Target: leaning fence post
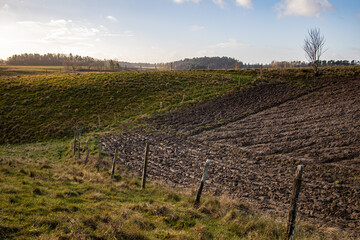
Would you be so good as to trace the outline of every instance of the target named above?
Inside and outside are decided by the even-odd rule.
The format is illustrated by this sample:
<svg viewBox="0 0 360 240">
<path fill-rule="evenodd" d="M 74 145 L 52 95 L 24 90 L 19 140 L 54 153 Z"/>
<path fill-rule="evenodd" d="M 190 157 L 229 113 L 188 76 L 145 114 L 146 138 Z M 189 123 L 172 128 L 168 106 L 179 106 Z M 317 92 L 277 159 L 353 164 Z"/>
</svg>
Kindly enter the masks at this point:
<svg viewBox="0 0 360 240">
<path fill-rule="evenodd" d="M 113 163 L 111 176 L 112 180 L 114 178 L 115 168 L 117 158 L 118 152 L 118 151 L 116 148 L 115 153 Z"/>
<path fill-rule="evenodd" d="M 101 145 L 99 142 L 98 147 L 98 163 L 97 170 L 99 173 L 100 168 L 100 164 L 101 154 Z"/>
<path fill-rule="evenodd" d="M 294 239 L 294 234 L 295 226 L 297 211 L 297 203 L 300 191 L 301 184 L 302 180 L 302 176 L 304 167 L 304 165 L 298 165 L 297 168 L 294 181 L 293 184 L 293 188 L 290 205 L 291 204 L 289 213 L 288 222 L 285 240 Z"/>
<path fill-rule="evenodd" d="M 207 158 L 206 162 L 203 175 L 201 180 L 199 188 L 197 194 L 194 205 L 196 208 L 199 205 L 202 192 L 202 191 L 207 175 L 210 162 L 209 158 L 208 160 Z"/>
<path fill-rule="evenodd" d="M 149 147 L 149 143 L 146 143 L 145 149 L 144 160 L 143 174 L 142 177 L 142 189 L 145 189 L 146 179 L 146 173 L 147 169 L 148 157 Z"/>
</svg>

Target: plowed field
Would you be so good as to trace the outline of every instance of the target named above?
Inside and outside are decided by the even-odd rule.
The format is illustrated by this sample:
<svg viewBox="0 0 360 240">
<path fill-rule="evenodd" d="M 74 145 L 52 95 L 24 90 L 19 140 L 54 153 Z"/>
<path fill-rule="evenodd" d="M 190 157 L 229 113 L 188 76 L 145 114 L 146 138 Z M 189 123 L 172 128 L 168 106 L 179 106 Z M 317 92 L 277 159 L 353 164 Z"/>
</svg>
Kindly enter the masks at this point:
<svg viewBox="0 0 360 240">
<path fill-rule="evenodd" d="M 304 179 L 299 201 L 299 215 L 301 219 L 309 220 L 328 227 L 338 227 L 360 237 L 359 223 L 360 218 L 360 80 L 354 78 L 334 81 L 327 86 L 316 88 L 304 88 L 278 84 L 265 84 L 199 106 L 195 108 L 156 119 L 156 126 L 164 126 L 181 134 L 164 133 L 159 131 L 133 131 L 122 134 L 110 134 L 102 138 L 104 149 L 113 154 L 115 148 L 120 149 L 119 159 L 121 163 L 140 174 L 145 141 L 150 142 L 149 169 L 149 177 L 167 182 L 170 186 L 196 187 L 201 176 L 204 163 L 207 158 L 212 160 L 208 179 L 205 186 L 207 192 L 214 195 L 225 194 L 249 203 L 262 211 L 286 217 L 294 172 L 297 164 L 305 164 Z"/>
</svg>

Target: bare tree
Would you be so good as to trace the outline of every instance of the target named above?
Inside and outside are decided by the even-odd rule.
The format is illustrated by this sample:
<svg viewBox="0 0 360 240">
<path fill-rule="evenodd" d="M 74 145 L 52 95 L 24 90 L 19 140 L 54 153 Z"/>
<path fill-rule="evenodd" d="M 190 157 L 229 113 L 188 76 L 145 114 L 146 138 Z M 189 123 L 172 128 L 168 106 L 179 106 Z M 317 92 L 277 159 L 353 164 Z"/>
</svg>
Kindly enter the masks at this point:
<svg viewBox="0 0 360 240">
<path fill-rule="evenodd" d="M 314 69 L 315 74 L 318 74 L 318 68 L 320 61 L 319 61 L 321 56 L 324 52 L 324 45 L 325 43 L 324 36 L 320 34 L 320 29 L 316 28 L 308 30 L 308 35 L 304 40 L 304 44 L 303 48 L 306 54 L 306 58 L 311 62 Z"/>
</svg>

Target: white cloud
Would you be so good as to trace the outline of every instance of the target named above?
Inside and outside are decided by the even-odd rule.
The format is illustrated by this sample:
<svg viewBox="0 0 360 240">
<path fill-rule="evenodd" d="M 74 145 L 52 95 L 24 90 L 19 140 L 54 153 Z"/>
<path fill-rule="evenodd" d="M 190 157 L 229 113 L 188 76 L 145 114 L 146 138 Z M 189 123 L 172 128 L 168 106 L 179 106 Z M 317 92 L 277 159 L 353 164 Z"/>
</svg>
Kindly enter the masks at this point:
<svg viewBox="0 0 360 240">
<path fill-rule="evenodd" d="M 225 4 L 224 0 L 213 0 L 214 3 L 218 5 L 222 8 L 224 8 Z"/>
<path fill-rule="evenodd" d="M 281 0 L 281 2 L 277 3 L 275 7 L 278 12 L 278 16 L 280 17 L 285 16 L 293 16 L 320 17 L 320 12 L 330 10 L 334 7 L 327 1 L 329 0 Z"/>
<path fill-rule="evenodd" d="M 180 4 L 180 3 L 189 2 L 199 3 L 201 0 L 173 0 L 173 2 Z"/>
<path fill-rule="evenodd" d="M 192 31 L 199 31 L 204 29 L 204 26 L 194 25 L 192 25 L 190 29 Z"/>
<path fill-rule="evenodd" d="M 219 43 L 211 46 L 209 47 L 212 48 L 223 48 L 221 49 L 227 48 L 244 47 L 248 46 L 250 45 L 241 42 L 235 39 L 231 38 L 226 42 Z"/>
<path fill-rule="evenodd" d="M 32 35 L 29 41 L 35 41 L 43 43 L 49 43 L 68 44 L 70 45 L 88 41 L 100 33 L 100 30 L 96 28 L 91 28 L 84 26 L 79 25 L 70 20 L 58 19 L 60 20 L 52 20 L 49 22 L 23 21 L 17 22 L 19 29 L 24 29 L 23 31 L 27 31 L 25 29 L 31 29 L 31 34 L 30 32 L 27 34 Z M 38 38 L 34 38 L 33 36 L 36 32 Z"/>
<path fill-rule="evenodd" d="M 252 8 L 252 0 L 236 0 L 236 4 L 239 6 L 246 8 Z"/>
<path fill-rule="evenodd" d="M 67 19 L 57 19 L 49 21 L 15 21 L 4 24 L 2 20 L 0 23 L 0 33 L 6 37 L 0 38 L 1 53 L 1 57 L 5 58 L 14 54 L 18 54 L 26 52 L 34 52 L 38 53 L 55 52 L 73 53 L 98 57 L 94 52 L 100 51 L 100 48 L 110 56 L 114 58 L 114 51 L 110 46 L 115 42 L 132 43 L 131 37 L 136 35 L 130 30 L 115 33 L 101 25 L 96 25 L 89 23 L 74 21 Z"/>
<path fill-rule="evenodd" d="M 2 8 L 2 10 L 7 11 L 9 11 L 10 10 L 10 6 L 8 4 L 4 4 Z"/>
<path fill-rule="evenodd" d="M 8 4 L 4 4 L 2 7 L 0 4 L 0 21 L 3 25 L 4 24 L 7 22 L 11 21 L 11 20 L 13 17 L 12 9 L 11 8 Z"/>
<path fill-rule="evenodd" d="M 110 20 L 114 22 L 118 22 L 118 19 L 112 16 L 108 16 L 106 17 L 109 21 Z"/>
<path fill-rule="evenodd" d="M 52 20 L 48 22 L 28 21 L 19 21 L 11 25 L 0 27 L 1 32 L 6 33 L 7 39 L 3 39 L 3 44 L 11 45 L 16 44 L 19 46 L 24 46 L 28 45 L 37 48 L 46 48 L 50 49 L 55 48 L 60 49 L 64 49 L 80 47 L 94 47 L 95 43 L 100 41 L 103 37 L 132 37 L 135 35 L 130 31 L 125 31 L 122 33 L 111 33 L 109 30 L 102 26 L 94 27 L 78 23 L 71 20 L 59 19 L 57 20 Z"/>
</svg>

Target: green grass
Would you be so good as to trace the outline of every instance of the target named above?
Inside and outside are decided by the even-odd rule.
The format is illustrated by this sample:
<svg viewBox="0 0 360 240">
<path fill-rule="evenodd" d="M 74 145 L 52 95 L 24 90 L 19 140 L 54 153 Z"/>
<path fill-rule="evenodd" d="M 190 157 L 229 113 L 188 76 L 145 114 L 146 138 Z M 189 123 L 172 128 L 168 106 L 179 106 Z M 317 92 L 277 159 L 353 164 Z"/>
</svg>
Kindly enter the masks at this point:
<svg viewBox="0 0 360 240">
<path fill-rule="evenodd" d="M 195 105 L 253 85 L 271 82 L 281 82 L 303 87 L 311 85 L 328 84 L 333 79 L 341 77 L 358 76 L 360 72 L 360 67 L 326 68 L 321 70 L 321 75 L 315 78 L 310 68 L 300 69 L 263 69 L 261 75 L 259 69 L 252 70 L 186 71 L 115 73 L 44 75 L 26 75 L 14 77 L 0 77 L 0 140 L 0 144 L 9 143 L 22 143 L 47 140 L 57 138 L 70 137 L 74 131 L 74 126 L 79 125 L 87 132 L 91 132 L 109 125 L 119 129 L 123 124 L 136 123 L 154 116 L 187 108 Z M 35 73 L 37 68 L 27 67 Z"/>
<path fill-rule="evenodd" d="M 252 76 L 242 76 L 240 86 L 237 79 L 226 73 L 198 72 L 152 72 L 150 73 L 114 73 L 90 74 L 43 75 L 0 78 L 0 115 L 4 116 L 0 120 L 0 143 L 13 143 L 37 141 L 72 136 L 75 124 L 82 126 L 87 133 L 117 122 L 134 122 L 153 116 L 188 107 L 238 89 L 252 80 Z"/>
<path fill-rule="evenodd" d="M 65 71 L 64 67 L 58 66 L 0 66 L 0 76 L 8 76 L 27 75 L 47 74 L 51 74 L 64 73 Z"/>
<path fill-rule="evenodd" d="M 0 187 L 2 191 L 0 198 L 1 211 L 0 216 L 0 239 L 7 239 L 281 239 L 286 231 L 284 221 L 256 215 L 246 204 L 223 197 L 217 198 L 204 196 L 201 201 L 201 205 L 196 210 L 193 206 L 194 192 L 170 189 L 155 182 L 148 182 L 146 190 L 140 190 L 140 179 L 125 170 L 120 166 L 116 169 L 117 175 L 114 181 L 110 179 L 110 171 L 111 159 L 105 157 L 99 174 L 96 170 L 96 156 L 91 156 L 88 165 L 83 165 L 84 156 L 81 161 L 73 161 L 58 153 L 64 151 L 70 144 L 69 140 L 29 144 L 0 146 Z M 318 231 L 314 226 L 300 222 L 297 226 L 296 233 L 296 239 L 338 239 L 336 235 Z"/>
</svg>

